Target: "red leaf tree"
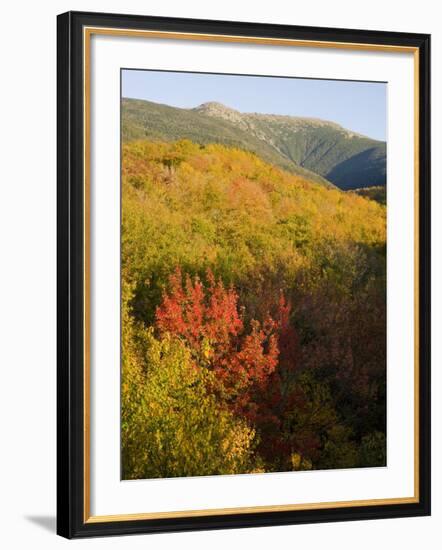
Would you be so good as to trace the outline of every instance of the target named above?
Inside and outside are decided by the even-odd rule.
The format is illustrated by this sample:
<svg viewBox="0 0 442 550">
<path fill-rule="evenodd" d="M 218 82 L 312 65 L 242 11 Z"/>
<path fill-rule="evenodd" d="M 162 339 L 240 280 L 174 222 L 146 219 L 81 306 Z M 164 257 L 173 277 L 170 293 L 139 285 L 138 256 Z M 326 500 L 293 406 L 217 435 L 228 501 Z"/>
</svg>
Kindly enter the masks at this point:
<svg viewBox="0 0 442 550">
<path fill-rule="evenodd" d="M 238 305 L 238 296 L 233 287 L 226 288 L 221 280 L 216 280 L 212 272 L 208 269 L 206 285 L 197 276 L 193 280 L 188 274 L 184 277 L 178 267 L 169 279 L 169 289 L 164 292 L 162 304 L 156 309 L 156 326 L 160 334 L 168 333 L 185 340 L 198 364 L 204 365 L 214 373 L 213 392 L 236 413 L 251 415 L 258 406 L 252 402 L 252 388 L 265 388 L 267 380 L 277 367 L 279 354 L 278 341 L 278 324 L 269 316 L 261 323 L 253 319 L 247 328 Z"/>
</svg>

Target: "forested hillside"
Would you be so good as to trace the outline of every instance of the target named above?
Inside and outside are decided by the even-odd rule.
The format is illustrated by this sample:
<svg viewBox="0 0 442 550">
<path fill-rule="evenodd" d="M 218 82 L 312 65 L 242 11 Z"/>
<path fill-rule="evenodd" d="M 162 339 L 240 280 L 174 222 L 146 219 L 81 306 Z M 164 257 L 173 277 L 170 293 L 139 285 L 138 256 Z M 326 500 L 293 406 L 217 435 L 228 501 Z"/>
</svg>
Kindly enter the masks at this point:
<svg viewBox="0 0 442 550">
<path fill-rule="evenodd" d="M 325 187 L 264 161 L 252 152 L 230 146 L 180 140 L 161 143 L 161 136 L 175 132 L 176 123 L 167 128 L 167 118 L 155 118 L 156 135 L 142 124 L 134 127 L 129 109 L 136 104 L 125 101 L 123 125 L 122 184 L 122 458 L 124 479 L 375 466 L 386 465 L 386 372 L 385 309 L 386 207 L 359 195 Z M 136 140 L 145 130 L 153 140 Z M 207 139 L 214 139 L 207 126 Z"/>
<path fill-rule="evenodd" d="M 238 147 L 254 152 L 263 159 L 295 174 L 320 183 L 331 183 L 342 189 L 352 189 L 386 184 L 386 144 L 352 132 L 333 122 L 310 118 L 252 113 L 242 113 L 215 102 L 205 103 L 194 109 L 181 109 L 141 100 L 122 99 L 123 138 L 127 140 L 144 138 L 167 141 L 185 138 L 201 144 L 217 143 Z"/>
<path fill-rule="evenodd" d="M 375 186 L 373 187 L 358 189 L 353 190 L 352 192 L 356 193 L 361 196 L 374 200 L 385 206 L 386 206 L 387 197 L 386 194 L 386 187 L 382 186 Z"/>
<path fill-rule="evenodd" d="M 216 120 L 194 110 L 179 109 L 164 105 L 139 100 L 123 99 L 122 105 L 123 115 L 123 139 L 129 141 L 133 139 L 145 138 L 166 141 L 186 138 L 200 144 L 220 143 L 225 145 L 238 147 L 255 153 L 268 162 L 275 164 L 295 174 L 301 175 L 326 186 L 331 186 L 331 183 L 319 175 L 294 163 L 265 141 L 259 139 L 225 120 Z"/>
</svg>

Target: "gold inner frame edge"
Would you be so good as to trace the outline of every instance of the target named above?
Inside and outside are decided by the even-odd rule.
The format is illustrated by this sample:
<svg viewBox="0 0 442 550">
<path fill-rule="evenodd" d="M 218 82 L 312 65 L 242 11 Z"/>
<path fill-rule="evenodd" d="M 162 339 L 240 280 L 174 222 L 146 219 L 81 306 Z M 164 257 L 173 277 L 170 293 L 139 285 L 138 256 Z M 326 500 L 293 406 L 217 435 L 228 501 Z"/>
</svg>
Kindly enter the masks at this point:
<svg viewBox="0 0 442 550">
<path fill-rule="evenodd" d="M 420 372 L 419 357 L 419 51 L 418 47 L 341 42 L 288 39 L 197 33 L 119 29 L 103 27 L 84 27 L 83 31 L 84 133 L 83 165 L 84 169 L 84 235 L 84 366 L 84 406 L 83 410 L 84 428 L 84 507 L 84 523 L 94 523 L 192 517 L 203 517 L 220 515 L 345 508 L 352 507 L 419 503 L 419 376 Z M 412 53 L 414 64 L 414 495 L 410 497 L 277 505 L 191 510 L 95 516 L 91 515 L 90 462 L 90 275 L 90 108 L 90 40 L 93 34 L 102 35 L 221 42 L 244 43 L 263 45 L 324 48 L 399 53 Z"/>
</svg>

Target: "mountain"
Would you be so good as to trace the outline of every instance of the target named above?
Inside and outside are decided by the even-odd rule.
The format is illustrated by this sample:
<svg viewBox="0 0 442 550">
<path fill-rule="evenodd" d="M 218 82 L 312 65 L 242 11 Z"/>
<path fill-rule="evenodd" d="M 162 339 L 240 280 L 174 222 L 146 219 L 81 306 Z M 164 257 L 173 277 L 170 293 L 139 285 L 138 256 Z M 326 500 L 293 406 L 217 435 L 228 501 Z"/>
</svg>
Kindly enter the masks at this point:
<svg viewBox="0 0 442 550">
<path fill-rule="evenodd" d="M 124 141 L 131 141 L 137 139 L 150 139 L 168 141 L 186 138 L 201 144 L 218 143 L 254 152 L 264 160 L 280 167 L 290 172 L 327 186 L 331 186 L 330 182 L 318 174 L 298 165 L 281 153 L 270 144 L 256 136 L 251 135 L 229 121 L 207 115 L 195 109 L 182 109 L 143 100 L 123 99 L 122 104 L 122 136 Z"/>
<path fill-rule="evenodd" d="M 333 122 L 311 118 L 253 113 L 243 113 L 216 102 L 209 102 L 192 109 L 182 109 L 147 101 L 124 98 L 122 102 L 122 134 L 125 141 L 144 138 L 168 141 L 186 138 L 201 144 L 219 143 L 252 151 L 265 160 L 293 173 L 326 185 L 332 184 L 344 190 L 385 185 L 386 173 L 386 143 L 354 133 Z"/>
<path fill-rule="evenodd" d="M 343 189 L 356 189 L 355 179 L 359 182 L 359 188 L 370 187 L 385 187 L 386 179 L 386 143 L 368 148 L 350 157 L 335 165 L 327 174 L 327 178 L 337 186 Z"/>
</svg>

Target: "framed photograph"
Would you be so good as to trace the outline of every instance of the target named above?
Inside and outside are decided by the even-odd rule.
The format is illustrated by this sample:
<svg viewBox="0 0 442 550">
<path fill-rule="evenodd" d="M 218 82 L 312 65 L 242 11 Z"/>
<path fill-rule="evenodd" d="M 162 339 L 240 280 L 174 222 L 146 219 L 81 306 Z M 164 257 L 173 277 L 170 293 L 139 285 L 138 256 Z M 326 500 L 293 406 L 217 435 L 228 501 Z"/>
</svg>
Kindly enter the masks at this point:
<svg viewBox="0 0 442 550">
<path fill-rule="evenodd" d="M 58 533 L 66 538 L 430 515 L 430 36 L 418 34 L 71 12 L 58 16 Z"/>
</svg>

